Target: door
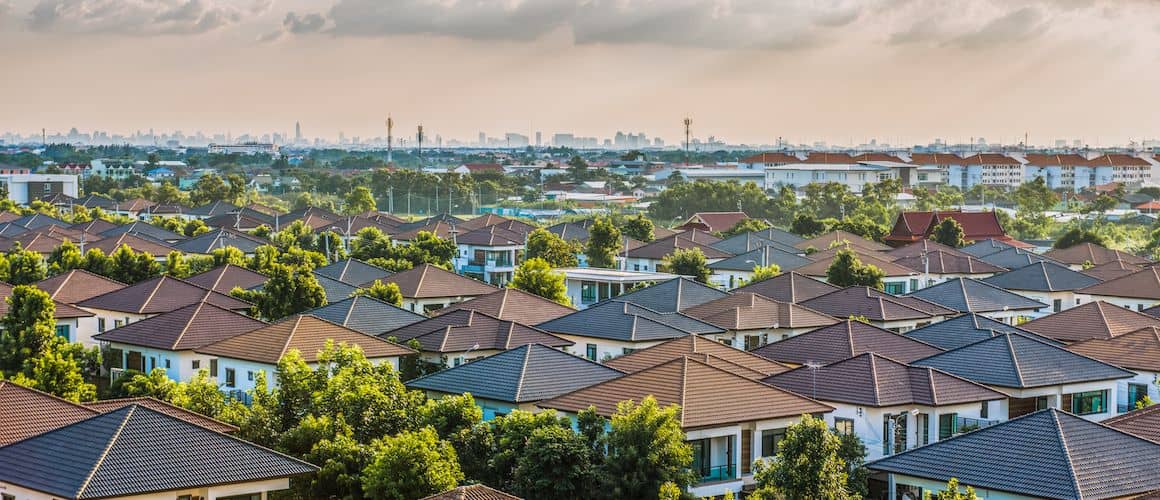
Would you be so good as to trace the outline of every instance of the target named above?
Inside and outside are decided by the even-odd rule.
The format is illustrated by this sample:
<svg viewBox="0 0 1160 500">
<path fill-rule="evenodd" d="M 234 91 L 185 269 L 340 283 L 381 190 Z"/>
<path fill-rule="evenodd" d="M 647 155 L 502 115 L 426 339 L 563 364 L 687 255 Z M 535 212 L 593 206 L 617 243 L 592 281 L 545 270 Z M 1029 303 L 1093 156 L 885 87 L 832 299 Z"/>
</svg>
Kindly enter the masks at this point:
<svg viewBox="0 0 1160 500">
<path fill-rule="evenodd" d="M 131 369 L 143 372 L 145 372 L 144 359 L 141 352 L 134 351 L 131 351 L 127 354 L 126 369 Z"/>
</svg>

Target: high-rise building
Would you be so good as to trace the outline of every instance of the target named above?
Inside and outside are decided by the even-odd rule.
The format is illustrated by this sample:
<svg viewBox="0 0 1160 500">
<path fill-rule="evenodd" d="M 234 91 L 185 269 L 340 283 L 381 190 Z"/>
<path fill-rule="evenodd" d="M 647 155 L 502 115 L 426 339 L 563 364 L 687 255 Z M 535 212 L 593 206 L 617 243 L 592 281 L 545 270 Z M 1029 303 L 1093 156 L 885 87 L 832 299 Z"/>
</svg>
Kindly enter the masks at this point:
<svg viewBox="0 0 1160 500">
<path fill-rule="evenodd" d="M 536 131 L 538 132 L 535 132 L 535 145 L 537 148 L 541 147 L 542 143 L 542 134 L 540 131 Z"/>
<path fill-rule="evenodd" d="M 295 125 L 295 137 L 294 141 L 296 144 L 302 142 L 302 135 L 300 122 L 296 122 Z"/>
<path fill-rule="evenodd" d="M 480 131 L 478 135 L 478 145 L 481 147 L 486 147 L 487 143 L 487 138 L 485 132 Z"/>
</svg>

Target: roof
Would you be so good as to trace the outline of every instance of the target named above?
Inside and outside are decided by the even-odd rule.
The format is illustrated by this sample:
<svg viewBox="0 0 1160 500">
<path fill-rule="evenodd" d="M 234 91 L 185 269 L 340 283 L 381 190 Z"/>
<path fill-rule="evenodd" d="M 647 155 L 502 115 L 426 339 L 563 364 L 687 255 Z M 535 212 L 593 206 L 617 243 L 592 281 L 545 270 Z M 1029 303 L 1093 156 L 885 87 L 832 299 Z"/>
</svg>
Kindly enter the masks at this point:
<svg viewBox="0 0 1160 500">
<path fill-rule="evenodd" d="M 174 351 L 196 349 L 265 326 L 266 323 L 237 312 L 204 302 L 198 302 L 180 308 L 96 334 L 92 337 L 97 340 Z"/>
<path fill-rule="evenodd" d="M 980 258 L 996 252 L 1016 247 L 1012 241 L 1001 241 L 994 239 L 979 240 L 958 249 L 963 252 Z"/>
<path fill-rule="evenodd" d="M 103 414 L 0 448 L 0 481 L 57 496 L 82 499 L 114 497 L 289 477 L 314 472 L 318 468 L 287 456 L 193 424 L 139 405 L 132 405 Z"/>
<path fill-rule="evenodd" d="M 765 237 L 772 228 L 766 230 L 742 233 L 710 244 L 713 248 L 732 254 L 739 255 L 763 247 L 773 247 L 783 252 L 799 255 L 804 251 L 793 246 L 796 243 L 805 240 L 789 233 L 795 239 L 784 239 L 784 242 Z"/>
<path fill-rule="evenodd" d="M 269 242 L 230 228 L 217 228 L 203 234 L 175 243 L 173 247 L 185 253 L 208 254 L 216 249 L 226 247 L 234 247 L 246 254 L 253 253 L 258 247 L 268 244 Z"/>
<path fill-rule="evenodd" d="M 1073 270 L 1063 265 L 1052 262 L 1041 261 L 1024 267 L 983 279 L 984 282 L 1009 290 L 1037 291 L 1044 292 L 1073 291 L 1101 282 L 1096 278 Z"/>
<path fill-rule="evenodd" d="M 328 342 L 343 343 L 360 347 L 366 357 L 370 359 L 404 356 L 415 353 L 412 349 L 343 326 L 308 314 L 299 314 L 259 328 L 198 348 L 198 353 L 274 365 L 291 350 L 297 350 L 307 363 L 318 362 L 318 351 L 323 350 Z"/>
<path fill-rule="evenodd" d="M 830 267 L 840 251 L 849 250 L 864 264 L 873 265 L 881 270 L 887 277 L 914 276 L 921 273 L 914 269 L 889 261 L 886 254 L 861 249 L 857 247 L 836 247 L 821 251 L 807 256 L 814 262 L 794 269 L 801 274 L 818 277 L 825 277 Z"/>
<path fill-rule="evenodd" d="M 740 162 L 745 163 L 785 164 L 792 164 L 801 163 L 801 159 L 791 154 L 779 152 L 766 152 L 749 156 L 741 159 Z"/>
<path fill-rule="evenodd" d="M 680 249 L 688 250 L 697 249 L 708 259 L 724 259 L 732 256 L 732 254 L 695 241 L 685 236 L 681 233 L 670 237 L 655 241 L 625 252 L 628 258 L 636 258 L 660 260 Z"/>
<path fill-rule="evenodd" d="M 230 264 L 226 264 L 186 278 L 189 283 L 227 295 L 233 288 L 238 287 L 248 289 L 266 282 L 268 278 L 264 275 L 240 266 Z"/>
<path fill-rule="evenodd" d="M 738 293 L 686 309 L 683 314 L 697 318 L 716 326 L 728 330 L 779 329 L 813 328 L 834 324 L 839 321 L 832 317 L 796 304 L 776 301 L 753 293 Z"/>
<path fill-rule="evenodd" d="M 81 307 L 100 309 L 138 314 L 157 314 L 174 310 L 192 304 L 204 301 L 214 305 L 234 310 L 246 310 L 252 307 L 249 303 L 221 293 L 208 290 L 183 280 L 163 275 L 76 303 Z"/>
<path fill-rule="evenodd" d="M 578 241 L 585 244 L 590 236 L 586 227 L 580 224 L 569 222 L 563 222 L 547 228 L 548 231 L 559 236 L 566 241 Z"/>
<path fill-rule="evenodd" d="M 773 246 L 761 246 L 747 252 L 709 264 L 709 269 L 718 270 L 752 271 L 755 266 L 762 266 L 777 265 L 781 271 L 789 271 L 812 263 L 813 261 L 796 253 L 788 252 Z"/>
<path fill-rule="evenodd" d="M 888 321 L 930 318 L 939 315 L 954 314 L 946 309 L 932 309 L 930 304 L 908 303 L 905 297 L 895 297 L 864 286 L 844 288 L 800 303 L 814 310 L 839 318 L 848 318 L 854 316 L 860 316 L 872 321 L 884 322 Z"/>
<path fill-rule="evenodd" d="M 599 415 L 611 416 L 620 402 L 628 400 L 639 401 L 652 394 L 661 406 L 680 405 L 682 428 L 689 429 L 716 427 L 738 423 L 821 413 L 833 410 L 829 406 L 710 365 L 683 355 L 671 361 L 545 401 L 540 402 L 537 406 L 576 413 L 593 405 Z"/>
<path fill-rule="evenodd" d="M 540 343 L 553 347 L 560 347 L 574 345 L 571 341 L 557 337 L 541 329 L 511 321 L 505 321 L 477 311 L 467 310 L 460 310 L 432 318 L 383 333 L 381 337 L 395 337 L 400 343 L 418 338 L 424 352 L 461 352 L 471 350 L 504 350 L 531 343 Z"/>
<path fill-rule="evenodd" d="M 154 239 L 134 233 L 125 233 L 105 238 L 87 245 L 86 249 L 99 249 L 107 255 L 111 255 L 123 246 L 127 246 L 131 249 L 139 253 L 144 252 L 157 257 L 163 257 L 176 248 L 163 241 Z"/>
<path fill-rule="evenodd" d="M 812 247 L 818 250 L 823 251 L 829 249 L 835 241 L 844 242 L 862 251 L 875 252 L 889 250 L 890 247 L 842 230 L 836 230 L 811 239 L 804 240 L 794 245 L 795 247 L 803 250 Z"/>
<path fill-rule="evenodd" d="M 1092 301 L 1021 324 L 1020 328 L 1046 337 L 1065 342 L 1072 342 L 1098 338 L 1110 338 L 1151 326 L 1160 326 L 1160 319 L 1144 313 L 1134 311 L 1102 301 Z"/>
<path fill-rule="evenodd" d="M 517 246 L 522 246 L 525 244 L 527 232 L 506 229 L 498 225 L 490 225 L 477 229 L 468 231 L 457 236 L 455 242 L 460 245 L 466 245 L 492 247 Z"/>
<path fill-rule="evenodd" d="M 434 495 L 426 497 L 419 500 L 523 500 L 518 497 L 495 489 L 482 484 L 471 484 L 473 485 L 462 486 Z"/>
<path fill-rule="evenodd" d="M 961 226 L 965 240 L 972 241 L 990 238 L 1002 240 L 1009 238 L 1003 229 L 994 211 L 971 212 L 965 212 L 957 210 L 950 211 L 918 212 L 904 212 L 900 213 L 890 233 L 883 239 L 894 242 L 908 242 L 928 238 L 943 220 L 950 219 L 955 220 Z"/>
<path fill-rule="evenodd" d="M 306 312 L 306 313 L 369 335 L 376 335 L 428 319 L 427 317 L 401 308 L 366 295 L 356 295 Z"/>
<path fill-rule="evenodd" d="M 615 300 L 621 302 L 629 302 L 657 312 L 676 312 L 681 310 L 725 297 L 729 294 L 718 289 L 685 277 L 680 277 L 666 280 L 652 285 L 617 296 Z"/>
<path fill-rule="evenodd" d="M 54 319 L 90 317 L 95 315 L 90 312 L 71 305 L 54 300 Z M 14 291 L 14 287 L 5 283 L 0 282 L 0 318 L 9 312 L 10 305 L 6 299 L 12 296 Z"/>
<path fill-rule="evenodd" d="M 388 281 L 396 283 L 399 287 L 403 297 L 411 299 L 474 296 L 485 295 L 494 292 L 496 288 L 483 282 L 462 276 L 429 264 L 422 264 L 411 269 L 393 274 Z"/>
<path fill-rule="evenodd" d="M 682 224 L 676 228 L 681 229 L 699 229 L 711 232 L 718 232 L 725 231 L 730 229 L 743 220 L 750 218 L 745 212 L 738 211 L 734 212 L 699 212 L 694 214 Z"/>
<path fill-rule="evenodd" d="M 1019 161 L 1011 157 L 998 153 L 979 153 L 962 158 L 962 165 L 1022 165 Z"/>
<path fill-rule="evenodd" d="M 314 269 L 314 273 L 355 286 L 360 286 L 372 283 L 376 280 L 384 280 L 394 274 L 393 272 L 357 259 L 349 258 Z"/>
<path fill-rule="evenodd" d="M 786 366 L 758 355 L 735 348 L 710 339 L 694 335 L 688 335 L 608 360 L 603 364 L 627 373 L 634 373 L 685 356 L 701 360 L 709 364 L 748 378 L 757 379 L 789 370 Z"/>
<path fill-rule="evenodd" d="M 733 293 L 743 293 L 750 292 L 783 302 L 799 303 L 840 289 L 841 288 L 792 271 L 735 289 Z"/>
<path fill-rule="evenodd" d="M 912 330 L 903 334 L 908 337 L 925 342 L 945 350 L 955 349 L 1006 333 L 1019 333 L 1030 336 L 1051 344 L 1060 346 L 1065 345 L 1056 341 L 975 313 L 969 313 Z"/>
<path fill-rule="evenodd" d="M 906 244 L 885 252 L 886 258 L 890 260 L 896 260 L 907 257 L 920 257 L 924 253 L 941 252 L 957 256 L 972 256 L 971 254 L 964 252 L 957 248 L 942 244 L 930 239 L 921 239 L 914 242 Z"/>
<path fill-rule="evenodd" d="M 173 242 L 186 239 L 186 236 L 142 221 L 135 221 L 130 223 L 107 229 L 99 233 L 103 237 L 108 238 L 125 234 L 132 234 L 155 240 L 169 242 Z"/>
<path fill-rule="evenodd" d="M 1109 338 L 1099 338 L 1085 340 L 1071 344 L 1067 348 L 1072 351 L 1117 366 L 1133 370 L 1160 372 L 1160 326 L 1150 326 L 1131 332 Z"/>
<path fill-rule="evenodd" d="M 555 333 L 630 342 L 641 342 L 673 339 L 691 334 L 712 333 L 723 333 L 723 329 L 680 313 L 660 313 L 628 302 L 606 301 L 577 312 L 536 325 L 541 329 Z"/>
<path fill-rule="evenodd" d="M 1147 167 L 1151 164 L 1144 159 L 1132 155 L 1111 153 L 1102 155 L 1088 160 L 1088 165 L 1093 166 L 1130 166 Z"/>
<path fill-rule="evenodd" d="M 1121 260 L 1116 260 L 1082 270 L 1084 274 L 1095 277 L 1101 281 L 1106 281 L 1127 275 L 1140 270 L 1140 266 L 1128 263 Z"/>
<path fill-rule="evenodd" d="M 37 390 L 19 385 L 9 381 L 0 380 L 0 422 L 5 422 L 0 428 L 0 447 L 97 415 L 97 411 Z"/>
<path fill-rule="evenodd" d="M 1050 258 L 1024 249 L 1013 247 L 979 257 L 979 259 L 990 264 L 1010 269 L 1017 269 L 1041 261 L 1053 261 Z"/>
<path fill-rule="evenodd" d="M 533 402 L 551 398 L 579 389 L 622 376 L 620 371 L 541 344 L 527 344 L 494 355 L 409 381 L 405 384 L 410 388 L 453 394 L 469 393 L 478 398 L 515 403 Z"/>
<path fill-rule="evenodd" d="M 981 313 L 1014 310 L 1037 310 L 1047 305 L 991 284 L 968 278 L 955 278 L 910 293 L 908 296 L 921 298 L 960 312 L 977 312 Z"/>
<path fill-rule="evenodd" d="M 1047 251 L 1044 255 L 1057 261 L 1072 265 L 1081 265 L 1087 263 L 1099 265 L 1115 261 L 1122 261 L 1132 264 L 1140 265 L 1150 263 L 1148 259 L 1125 252 L 1111 249 L 1089 242 L 1085 242 L 1062 249 L 1054 249 Z"/>
<path fill-rule="evenodd" d="M 750 352 L 779 362 L 800 365 L 817 363 L 828 364 L 867 352 L 872 352 L 903 362 L 908 362 L 942 352 L 938 347 L 858 321 L 847 320 L 837 324 L 767 344 Z"/>
<path fill-rule="evenodd" d="M 1160 459 L 1160 445 L 1095 422 L 1091 422 L 1057 409 L 1047 409 L 871 462 L 866 466 L 875 471 L 890 472 L 944 482 L 955 476 L 964 485 L 1043 498 L 1070 499 L 1101 499 L 1131 497 L 1160 488 L 1160 477 L 1150 473 Z"/>
<path fill-rule="evenodd" d="M 503 320 L 508 320 L 530 325 L 538 324 L 576 312 L 575 309 L 515 288 L 505 288 L 486 295 L 479 296 L 471 300 L 453 304 L 446 308 L 436 311 L 434 315 L 441 315 L 457 310 L 466 309 L 479 311 Z"/>
<path fill-rule="evenodd" d="M 327 303 L 331 303 L 339 301 L 354 295 L 358 290 L 357 286 L 350 284 L 325 276 L 316 273 L 312 273 L 319 285 L 323 288 Z M 262 285 L 260 285 L 254 289 L 260 289 Z"/>
<path fill-rule="evenodd" d="M 208 429 L 213 431 L 227 434 L 236 432 L 240 429 L 235 426 L 180 407 L 164 401 L 150 397 L 132 397 L 88 402 L 84 403 L 85 407 L 104 413 L 115 411 L 130 405 L 139 405 L 179 419 Z"/>
<path fill-rule="evenodd" d="M 1097 284 L 1078 291 L 1085 294 L 1114 297 L 1137 298 L 1151 300 L 1160 300 L 1160 269 L 1153 267 L 1148 267 L 1134 273 Z"/>
<path fill-rule="evenodd" d="M 198 216 L 204 218 L 237 212 L 240 207 L 224 201 L 214 201 L 200 206 L 189 209 L 186 213 L 187 215 Z"/>
<path fill-rule="evenodd" d="M 73 269 L 36 283 L 37 287 L 49 294 L 55 300 L 67 304 L 74 304 L 93 297 L 121 289 L 128 285 L 82 269 Z"/>
<path fill-rule="evenodd" d="M 521 221 L 489 213 L 482 215 L 456 223 L 456 228 L 463 233 L 491 226 L 499 226 L 506 230 L 517 232 L 521 234 L 527 232 L 531 232 L 536 227 Z"/>
<path fill-rule="evenodd" d="M 1076 154 L 1047 154 L 1029 153 L 1025 155 L 1028 166 L 1085 166 L 1089 163 L 1083 156 Z"/>
<path fill-rule="evenodd" d="M 938 249 L 927 253 L 924 260 L 924 256 L 920 255 L 901 257 L 893 261 L 894 263 L 919 272 L 924 272 L 928 271 L 935 274 L 985 274 L 990 275 L 1003 272 L 1007 269 L 984 261 L 969 255 L 958 252 L 949 252 Z"/>
<path fill-rule="evenodd" d="M 1103 424 L 1118 430 L 1155 442 L 1160 442 L 1160 405 L 1153 405 L 1148 407 L 1135 410 L 1103 420 Z"/>
<path fill-rule="evenodd" d="M 941 406 L 983 401 L 1007 399 L 1006 395 L 974 382 L 928 367 L 910 366 L 872 352 L 868 352 L 817 368 L 805 366 L 766 378 L 763 382 L 823 401 L 848 403 L 862 406 L 883 407 L 907 405 Z"/>
<path fill-rule="evenodd" d="M 914 361 L 912 364 L 937 368 L 970 380 L 992 386 L 1012 388 L 1029 388 L 1133 377 L 1133 373 L 1031 337 L 1015 333 L 998 335 L 970 345 Z"/>
</svg>

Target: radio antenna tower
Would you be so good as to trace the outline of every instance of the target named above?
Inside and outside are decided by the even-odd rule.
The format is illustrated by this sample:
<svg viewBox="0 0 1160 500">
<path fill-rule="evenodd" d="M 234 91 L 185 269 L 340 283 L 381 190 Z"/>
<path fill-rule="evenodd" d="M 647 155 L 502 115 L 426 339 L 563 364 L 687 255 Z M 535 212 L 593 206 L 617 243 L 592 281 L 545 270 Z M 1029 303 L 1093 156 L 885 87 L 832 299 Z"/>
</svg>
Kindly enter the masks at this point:
<svg viewBox="0 0 1160 500">
<path fill-rule="evenodd" d="M 683 122 L 685 131 L 685 165 L 687 166 L 689 163 L 689 154 L 690 138 L 691 122 L 692 124 L 691 118 L 686 117 Z"/>
<path fill-rule="evenodd" d="M 388 137 L 387 138 L 388 142 L 387 147 L 387 164 L 393 163 L 392 157 L 393 135 L 393 128 L 394 124 L 393 119 L 389 114 L 386 121 L 386 125 Z"/>
<path fill-rule="evenodd" d="M 417 139 L 418 147 L 418 155 L 421 168 L 422 166 L 422 146 L 424 135 L 423 130 L 423 126 L 421 123 L 418 127 Z"/>
</svg>

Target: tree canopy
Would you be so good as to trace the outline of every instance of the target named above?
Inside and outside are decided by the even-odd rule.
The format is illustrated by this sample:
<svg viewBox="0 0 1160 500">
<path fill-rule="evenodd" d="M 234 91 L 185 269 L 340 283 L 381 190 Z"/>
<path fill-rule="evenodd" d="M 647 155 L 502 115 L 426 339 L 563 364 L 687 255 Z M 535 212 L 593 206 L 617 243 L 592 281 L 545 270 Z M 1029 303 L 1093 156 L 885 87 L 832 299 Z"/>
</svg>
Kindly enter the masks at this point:
<svg viewBox="0 0 1160 500">
<path fill-rule="evenodd" d="M 509 286 L 528 292 L 564 305 L 570 305 L 570 300 L 567 294 L 564 274 L 553 270 L 546 260 L 539 258 L 532 258 L 526 260 L 517 267 Z"/>
<path fill-rule="evenodd" d="M 827 282 L 836 286 L 844 287 L 849 286 L 865 286 L 881 290 L 884 286 L 883 281 L 885 274 L 882 270 L 871 264 L 863 264 L 854 252 L 848 249 L 842 249 L 837 252 L 826 274 Z"/>
</svg>

